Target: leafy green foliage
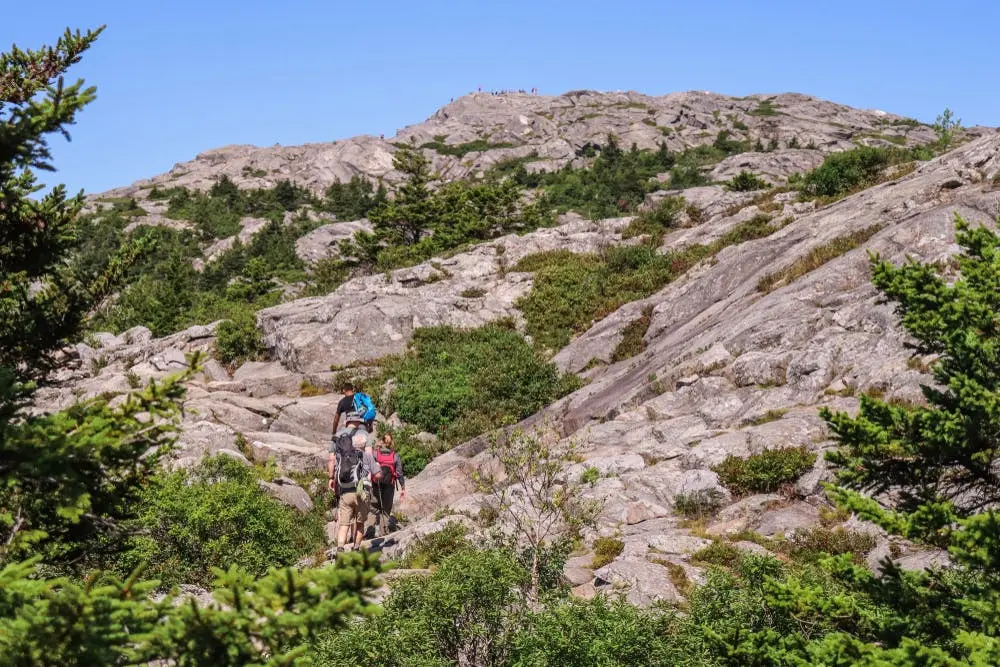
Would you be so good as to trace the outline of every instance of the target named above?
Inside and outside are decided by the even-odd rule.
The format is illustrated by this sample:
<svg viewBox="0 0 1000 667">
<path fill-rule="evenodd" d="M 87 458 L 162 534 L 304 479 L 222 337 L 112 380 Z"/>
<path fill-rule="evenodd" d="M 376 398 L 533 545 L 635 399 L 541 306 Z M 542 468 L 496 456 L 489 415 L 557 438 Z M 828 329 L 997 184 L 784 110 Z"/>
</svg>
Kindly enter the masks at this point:
<svg viewBox="0 0 1000 667">
<path fill-rule="evenodd" d="M 646 306 L 640 316 L 628 324 L 623 330 L 621 339 L 612 354 L 611 361 L 618 362 L 635 356 L 645 349 L 644 337 L 650 325 L 652 314 L 652 306 Z"/>
<path fill-rule="evenodd" d="M 766 275 L 759 279 L 757 286 L 758 291 L 768 293 L 799 278 L 820 267 L 830 261 L 859 247 L 883 229 L 882 225 L 877 224 L 846 234 L 838 236 L 826 243 L 813 249 L 807 254 L 786 267 L 777 271 Z"/>
<path fill-rule="evenodd" d="M 140 582 L 134 576 L 124 581 L 110 577 L 101 582 L 38 579 L 29 564 L 12 564 L 0 570 L 0 652 L 8 665 L 95 665 L 167 663 L 185 667 L 240 667 L 252 664 L 302 664 L 308 642 L 321 631 L 328 632 L 344 628 L 353 615 L 370 615 L 375 608 L 364 600 L 364 593 L 372 588 L 379 569 L 375 558 L 364 554 L 340 555 L 336 567 L 306 570 L 275 570 L 257 581 L 235 568 L 217 572 L 211 605 L 194 604 L 180 595 L 169 595 L 159 602 L 150 598 L 155 582 Z"/>
<path fill-rule="evenodd" d="M 430 187 L 435 178 L 423 153 L 411 146 L 401 145 L 394 156 L 394 166 L 407 177 L 393 199 L 370 210 L 368 216 L 374 227 L 373 233 L 358 232 L 353 239 L 342 244 L 342 254 L 364 268 L 381 270 L 414 264 L 467 243 L 482 241 L 507 233 L 529 231 L 551 223 L 552 219 L 544 200 L 526 205 L 521 196 L 521 187 L 512 179 L 477 182 L 458 181 L 445 184 L 435 190 Z"/>
<path fill-rule="evenodd" d="M 419 148 L 433 150 L 443 155 L 447 155 L 457 157 L 462 157 L 471 152 L 481 152 L 494 149 L 512 148 L 515 145 L 507 142 L 493 143 L 485 139 L 477 139 L 472 141 L 454 145 L 445 143 L 443 140 L 436 140 L 422 144 Z"/>
<path fill-rule="evenodd" d="M 480 551 L 461 550 L 444 559 L 433 574 L 404 577 L 396 582 L 383 604 L 384 612 L 353 628 L 350 633 L 328 634 L 315 645 L 315 662 L 322 667 L 368 665 L 450 665 L 454 664 L 491 665 L 507 664 L 512 635 L 517 629 L 525 612 L 525 587 L 529 576 L 510 553 L 499 550 Z"/>
<path fill-rule="evenodd" d="M 527 593 L 529 604 L 536 605 L 546 583 L 559 582 L 561 569 L 572 544 L 581 538 L 584 529 L 595 527 L 602 503 L 582 498 L 580 484 L 564 479 L 564 468 L 579 459 L 575 442 L 560 441 L 558 431 L 545 428 L 528 431 L 516 429 L 509 433 L 496 434 L 488 450 L 502 474 L 482 470 L 473 475 L 478 489 L 488 495 L 483 507 L 494 510 L 506 528 L 500 531 L 502 541 L 527 564 L 530 575 Z M 559 562 L 555 571 L 546 571 L 545 563 Z"/>
<path fill-rule="evenodd" d="M 221 455 L 205 459 L 197 466 L 188 470 L 159 473 L 144 489 L 135 521 L 136 533 L 129 541 L 128 549 L 122 556 L 120 570 L 126 574 L 146 562 L 145 574 L 159 580 L 164 587 L 185 583 L 207 586 L 213 579 L 213 568 L 225 569 L 234 565 L 253 576 L 262 576 L 269 568 L 293 565 L 298 558 L 316 550 L 324 541 L 322 525 L 306 522 L 298 512 L 273 499 L 260 487 L 252 468 L 228 456 Z"/>
<path fill-rule="evenodd" d="M 542 188 L 548 201 L 559 210 L 575 210 L 592 219 L 615 217 L 635 210 L 653 186 L 651 180 L 656 174 L 670 169 L 677 161 L 677 157 L 662 144 L 659 151 L 622 150 L 614 137 L 609 135 L 604 146 L 593 148 L 600 153 L 588 168 L 574 168 L 569 165 L 558 171 L 529 174 L 522 166 L 514 172 L 513 179 L 525 187 Z"/>
<path fill-rule="evenodd" d="M 233 365 L 239 365 L 246 361 L 259 359 L 264 350 L 260 332 L 256 325 L 256 321 L 251 317 L 242 317 L 237 320 L 228 319 L 220 322 L 215 331 L 216 338 L 215 342 L 216 354 L 221 362 Z"/>
<path fill-rule="evenodd" d="M 325 192 L 325 198 L 321 205 L 323 209 L 332 213 L 340 220 L 356 220 L 366 217 L 370 211 L 382 205 L 388 200 L 387 191 L 384 185 L 380 182 L 377 189 L 368 179 L 355 174 L 347 183 L 342 183 L 338 180 L 327 188 Z"/>
<path fill-rule="evenodd" d="M 0 57 L 0 202 L 0 340 L 0 411 L 6 411 L 12 396 L 10 383 L 40 378 L 51 366 L 51 353 L 71 338 L 90 309 L 108 293 L 138 249 L 116 247 L 96 263 L 78 272 L 64 261 L 74 242 L 73 221 L 83 204 L 82 193 L 67 200 L 65 187 L 57 186 L 42 197 L 32 196 L 43 188 L 36 180 L 33 169 L 51 169 L 47 134 L 64 133 L 79 111 L 96 97 L 94 88 L 84 88 L 82 80 L 66 86 L 60 77 L 96 39 L 100 30 L 83 34 L 67 32 L 51 50 L 23 51 L 16 48 Z"/>
<path fill-rule="evenodd" d="M 671 639 L 673 616 L 667 612 L 642 610 L 621 600 L 599 596 L 588 601 L 572 599 L 555 603 L 525 619 L 523 627 L 515 636 L 510 663 L 517 665 L 560 665 L 568 667 L 660 666 L 689 664 L 690 656 L 684 655 Z"/>
<path fill-rule="evenodd" d="M 102 297 L 112 291 L 136 254 L 127 248 L 102 267 L 100 261 L 76 262 L 72 255 L 80 198 L 67 201 L 61 185 L 39 200 L 29 196 L 38 190 L 32 170 L 50 168 L 45 135 L 63 130 L 94 94 L 79 83 L 64 85 L 62 75 L 96 39 L 97 33 L 67 33 L 53 46 L 30 52 L 15 48 L 0 57 L 0 269 L 2 323 L 0 345 L 0 655 L 5 665 L 98 665 L 166 663 L 180 665 L 294 664 L 305 651 L 304 643 L 320 628 L 341 628 L 352 616 L 371 612 L 363 597 L 378 572 L 377 561 L 360 554 L 344 558 L 335 569 L 274 572 L 259 581 L 235 568 L 218 575 L 215 605 L 202 606 L 170 597 L 158 602 L 149 598 L 157 582 L 141 582 L 137 571 L 124 582 L 96 571 L 84 580 L 70 578 L 118 559 L 159 459 L 170 445 L 183 395 L 182 377 L 154 383 L 112 407 L 106 400 L 89 401 L 49 415 L 21 409 L 31 398 L 34 380 L 51 370 L 53 350 L 78 335 L 85 316 Z M 100 244 L 120 233 L 116 227 Z M 101 274 L 88 285 L 83 278 Z M 67 578 L 49 578 L 62 571 Z"/>
<path fill-rule="evenodd" d="M 875 185 L 884 180 L 888 167 L 915 160 L 928 159 L 932 154 L 925 148 L 906 149 L 894 146 L 890 147 L 875 147 L 863 146 L 851 150 L 829 154 L 821 165 L 805 174 L 801 188 L 803 195 L 809 197 L 839 198 L 856 191 Z"/>
<path fill-rule="evenodd" d="M 280 283 L 304 278 L 302 262 L 295 253 L 295 239 L 313 227 L 311 222 L 301 221 L 288 225 L 273 221 L 261 229 L 246 246 L 238 241 L 218 258 L 208 263 L 200 273 L 192 264 L 201 252 L 198 240 L 191 232 L 160 227 L 140 227 L 129 236 L 152 250 L 140 258 L 129 272 L 130 285 L 97 317 L 97 325 L 119 332 L 138 325 L 149 327 L 155 336 L 163 336 L 193 325 L 228 319 L 240 322 L 250 320 L 257 309 L 276 304 L 281 297 Z M 90 247 L 87 253 L 79 256 L 84 259 L 99 251 Z"/>
<path fill-rule="evenodd" d="M 472 549 L 472 544 L 467 538 L 467 528 L 460 522 L 449 522 L 441 530 L 419 537 L 407 548 L 403 561 L 403 565 L 408 568 L 427 568 L 441 564 L 443 560 L 460 551 Z"/>
<path fill-rule="evenodd" d="M 788 545 L 784 550 L 788 555 L 801 561 L 805 560 L 816 561 L 823 555 L 851 554 L 855 562 L 859 564 L 864 564 L 864 556 L 876 546 L 875 538 L 871 533 L 851 530 L 842 527 L 828 528 L 821 526 L 798 530 L 793 533 Z"/>
<path fill-rule="evenodd" d="M 678 214 L 685 209 L 685 200 L 681 197 L 666 197 L 657 203 L 655 207 L 640 212 L 622 232 L 622 238 L 627 239 L 645 235 L 649 236 L 649 244 L 658 246 L 665 232 L 676 226 Z"/>
<path fill-rule="evenodd" d="M 601 254 L 576 254 L 565 251 L 550 251 L 524 258 L 514 267 L 514 271 L 533 271 L 534 279 L 532 290 L 515 303 L 527 320 L 527 331 L 539 346 L 557 350 L 568 344 L 573 334 L 585 331 L 596 320 L 614 311 L 623 304 L 649 296 L 659 290 L 696 261 L 705 256 L 703 247 L 661 254 L 648 245 L 610 247 Z"/>
<path fill-rule="evenodd" d="M 686 493 L 677 494 L 674 498 L 674 509 L 676 513 L 688 519 L 698 519 L 713 516 L 723 505 L 723 496 L 717 489 L 709 488 Z"/>
<path fill-rule="evenodd" d="M 591 564 L 592 569 L 598 569 L 612 562 L 617 556 L 621 554 L 624 548 L 624 543 L 616 538 L 606 537 L 600 537 L 594 541 L 592 549 L 594 554 Z"/>
<path fill-rule="evenodd" d="M 768 183 L 751 172 L 743 170 L 727 182 L 726 185 L 727 189 L 740 192 L 747 192 L 759 190 L 767 190 L 770 186 Z"/>
<path fill-rule="evenodd" d="M 775 491 L 785 484 L 793 482 L 811 468 L 817 456 L 803 447 L 794 448 L 772 449 L 744 458 L 729 456 L 720 464 L 713 468 L 722 483 L 732 492 L 737 495 L 744 495 L 752 493 L 763 493 Z"/>
<path fill-rule="evenodd" d="M 404 420 L 436 433 L 449 443 L 458 442 L 502 425 L 519 421 L 580 385 L 574 376 L 561 376 L 557 368 L 534 351 L 508 322 L 497 322 L 474 330 L 461 330 L 448 327 L 434 327 L 415 330 L 407 355 L 387 369 L 397 384 L 391 396 L 392 406 Z"/>
<path fill-rule="evenodd" d="M 948 150 L 953 143 L 955 132 L 962 129 L 961 123 L 961 119 L 955 118 L 953 113 L 949 108 L 945 108 L 943 112 L 938 115 L 933 126 L 934 131 L 938 138 L 938 147 L 943 151 Z"/>
</svg>

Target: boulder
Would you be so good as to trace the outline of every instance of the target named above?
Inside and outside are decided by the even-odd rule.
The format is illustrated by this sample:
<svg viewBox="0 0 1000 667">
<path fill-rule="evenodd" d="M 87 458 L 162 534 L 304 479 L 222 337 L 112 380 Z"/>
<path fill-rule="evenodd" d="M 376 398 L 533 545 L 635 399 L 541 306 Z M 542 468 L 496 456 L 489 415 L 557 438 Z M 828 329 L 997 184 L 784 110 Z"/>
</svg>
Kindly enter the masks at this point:
<svg viewBox="0 0 1000 667">
<path fill-rule="evenodd" d="M 280 477 L 271 482 L 259 480 L 259 485 L 270 495 L 279 501 L 303 513 L 308 513 L 314 508 L 314 504 L 308 493 L 291 479 L 286 477 Z"/>
<path fill-rule="evenodd" d="M 675 603 L 683 599 L 671 580 L 667 569 L 660 565 L 636 558 L 627 558 L 614 561 L 596 571 L 594 585 L 598 591 L 624 590 L 628 602 L 645 608 L 659 601 Z"/>
</svg>

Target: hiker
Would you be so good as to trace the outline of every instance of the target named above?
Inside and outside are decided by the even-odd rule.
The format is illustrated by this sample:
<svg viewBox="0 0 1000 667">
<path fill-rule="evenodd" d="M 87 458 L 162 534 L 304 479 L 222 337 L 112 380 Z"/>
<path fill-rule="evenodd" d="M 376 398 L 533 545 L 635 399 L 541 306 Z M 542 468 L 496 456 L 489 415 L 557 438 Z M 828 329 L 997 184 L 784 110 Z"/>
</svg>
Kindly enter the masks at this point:
<svg viewBox="0 0 1000 667">
<path fill-rule="evenodd" d="M 405 480 L 401 458 L 394 448 L 392 433 L 385 433 L 381 442 L 373 448 L 372 455 L 378 468 L 372 479 L 372 508 L 375 512 L 375 522 L 378 537 L 386 537 L 389 533 L 391 515 L 396 487 L 400 488 L 400 500 L 405 499 Z"/>
<path fill-rule="evenodd" d="M 344 396 L 339 401 L 336 409 L 331 433 L 337 434 L 341 415 L 349 413 L 357 413 L 361 415 L 368 433 L 372 433 L 374 429 L 374 422 L 377 412 L 371 398 L 366 394 L 357 390 L 352 383 L 345 383 L 342 388 Z"/>
<path fill-rule="evenodd" d="M 346 429 L 332 436 L 328 468 L 330 489 L 340 496 L 337 514 L 337 550 L 346 548 L 350 540 L 353 549 L 359 549 L 364 537 L 364 525 L 368 517 L 371 491 L 371 476 L 380 469 L 368 450 L 369 435 L 362 427 L 364 421 L 361 414 L 351 412 L 346 415 Z"/>
</svg>

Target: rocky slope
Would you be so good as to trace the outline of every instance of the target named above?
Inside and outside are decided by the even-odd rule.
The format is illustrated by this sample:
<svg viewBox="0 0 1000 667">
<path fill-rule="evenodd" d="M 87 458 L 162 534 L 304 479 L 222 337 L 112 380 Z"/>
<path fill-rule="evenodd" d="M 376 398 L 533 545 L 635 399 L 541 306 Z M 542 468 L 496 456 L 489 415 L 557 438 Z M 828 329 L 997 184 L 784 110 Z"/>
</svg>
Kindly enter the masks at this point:
<svg viewBox="0 0 1000 667">
<path fill-rule="evenodd" d="M 601 475 L 586 493 L 605 502 L 597 534 L 619 535 L 626 547 L 617 559 L 593 572 L 587 554 L 571 560 L 565 575 L 583 596 L 605 587 L 628 589 L 631 600 L 644 604 L 682 595 L 662 562 L 673 563 L 698 580 L 689 555 L 715 537 L 748 531 L 779 536 L 820 521 L 820 482 L 829 476 L 821 456 L 791 494 L 751 496 L 734 501 L 711 468 L 729 455 L 744 456 L 771 448 L 803 446 L 819 454 L 831 443 L 816 410 L 821 406 L 851 410 L 864 390 L 907 401 L 920 401 L 927 360 L 911 359 L 890 305 L 880 303 L 869 279 L 867 249 L 892 259 L 946 260 L 954 251 L 952 219 L 956 212 L 979 223 L 994 219 L 999 202 L 1000 135 L 984 131 L 968 143 L 889 182 L 824 206 L 796 201 L 793 193 L 777 194 L 766 202 L 713 185 L 680 193 L 701 212 L 699 220 L 666 236 L 664 249 L 711 242 L 765 207 L 785 225 L 768 237 L 727 247 L 651 297 L 620 307 L 555 355 L 562 369 L 584 374 L 589 384 L 528 420 L 557 424 L 562 436 L 578 441 L 584 461 L 567 472 L 574 476 L 593 466 Z M 297 300 L 262 311 L 258 319 L 274 361 L 246 364 L 232 372 L 211 361 L 189 389 L 180 444 L 181 463 L 218 450 L 236 457 L 273 458 L 287 471 L 321 468 L 336 394 L 302 391 L 303 387 L 331 387 L 331 365 L 345 366 L 400 352 L 416 327 L 440 324 L 472 327 L 503 317 L 521 318 L 514 301 L 531 288 L 531 275 L 508 270 L 520 257 L 542 250 L 592 251 L 620 241 L 627 219 L 589 221 L 567 214 L 557 227 L 500 239 L 411 268 L 351 280 L 326 296 Z M 555 167 L 577 159 L 576 150 L 613 132 L 627 145 L 652 146 L 665 139 L 672 148 L 712 141 L 720 128 L 757 137 L 772 129 L 782 148 L 794 136 L 803 147 L 733 156 L 714 168 L 721 179 L 747 167 L 777 182 L 819 164 L 824 153 L 864 142 L 927 141 L 932 131 L 880 112 L 855 110 L 797 95 L 735 99 L 702 92 L 659 97 L 581 92 L 557 97 L 476 94 L 457 100 L 421 124 L 400 130 L 395 141 L 512 144 L 458 157 L 434 154 L 436 169 L 450 178 L 474 173 L 501 159 L 537 152 L 540 166 Z M 221 173 L 247 185 L 290 176 L 316 189 L 356 173 L 391 178 L 391 144 L 368 137 L 295 148 L 226 148 L 204 154 L 166 174 L 109 194 L 140 194 L 154 182 L 205 187 Z M 205 325 L 156 341 L 141 327 L 119 336 L 101 335 L 69 352 L 56 384 L 41 393 L 39 407 L 52 410 L 81 397 L 120 392 L 185 367 L 184 352 L 211 349 L 214 327 Z M 486 461 L 482 443 L 473 440 L 437 458 L 407 486 L 409 497 L 401 509 L 411 521 L 390 552 L 452 520 L 470 523 L 481 502 L 469 474 Z M 799 263 L 819 246 L 876 225 L 880 229 L 860 247 L 762 290 L 762 280 Z M 677 496 L 707 489 L 716 490 L 728 504 L 702 532 L 683 528 L 673 509 Z M 609 362 L 626 326 L 648 308 L 652 313 L 643 351 L 629 360 Z M 300 253 L 322 254 L 338 223 L 332 223 L 316 241 L 300 240 Z M 892 548 L 903 563 L 918 567 L 938 555 L 908 552 L 905 546 Z M 890 543 L 879 534 L 870 561 L 889 553 Z M 737 548 L 760 550 L 759 544 L 739 542 Z M 858 530 L 878 531 L 851 521 Z"/>
</svg>

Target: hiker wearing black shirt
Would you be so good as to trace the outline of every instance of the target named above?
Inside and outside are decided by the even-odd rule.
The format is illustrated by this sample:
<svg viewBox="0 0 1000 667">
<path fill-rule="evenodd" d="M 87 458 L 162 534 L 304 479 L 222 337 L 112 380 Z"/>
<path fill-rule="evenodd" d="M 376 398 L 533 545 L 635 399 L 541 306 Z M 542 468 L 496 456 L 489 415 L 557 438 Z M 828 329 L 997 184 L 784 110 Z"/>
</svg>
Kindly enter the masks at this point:
<svg viewBox="0 0 1000 667">
<path fill-rule="evenodd" d="M 353 413 L 358 411 L 355 405 L 355 398 L 356 388 L 351 384 L 345 384 L 343 387 L 343 396 L 338 402 L 334 417 L 332 428 L 332 433 L 337 433 L 339 424 L 341 419 L 341 415 L 345 415 L 349 413 Z M 374 428 L 374 420 L 365 420 L 364 425 L 368 433 L 372 433 Z"/>
</svg>

